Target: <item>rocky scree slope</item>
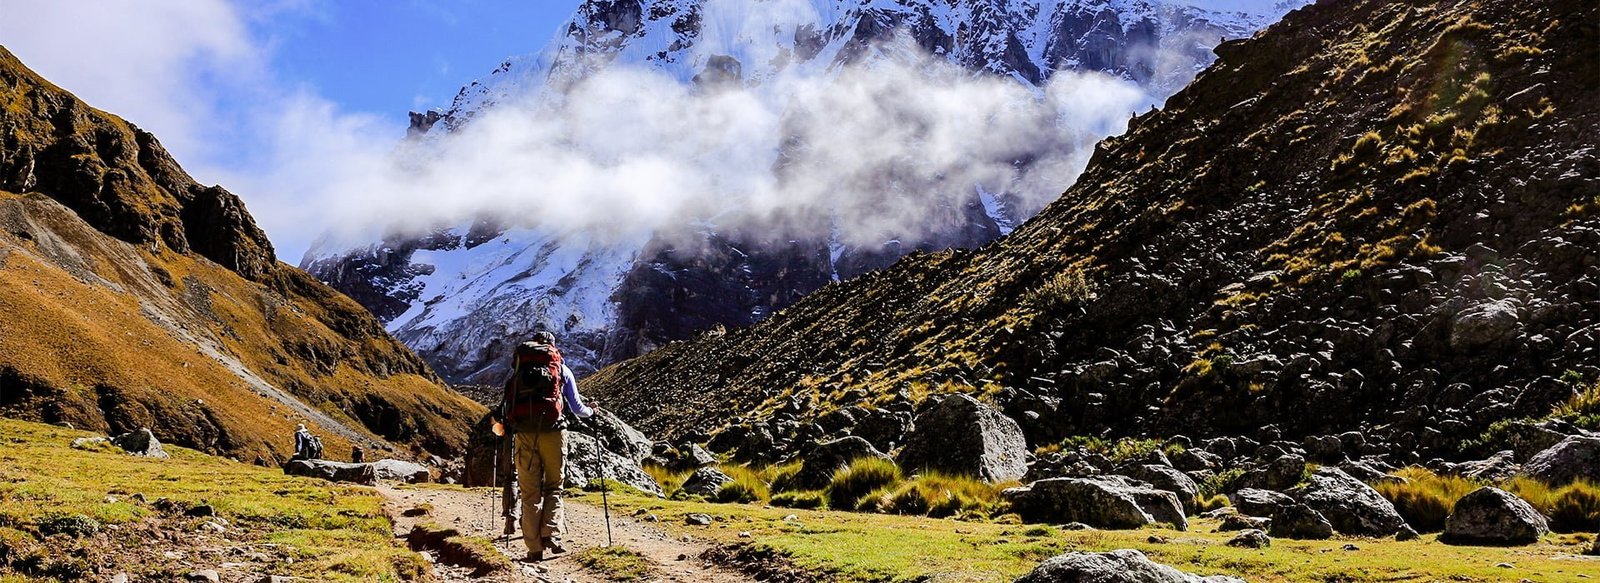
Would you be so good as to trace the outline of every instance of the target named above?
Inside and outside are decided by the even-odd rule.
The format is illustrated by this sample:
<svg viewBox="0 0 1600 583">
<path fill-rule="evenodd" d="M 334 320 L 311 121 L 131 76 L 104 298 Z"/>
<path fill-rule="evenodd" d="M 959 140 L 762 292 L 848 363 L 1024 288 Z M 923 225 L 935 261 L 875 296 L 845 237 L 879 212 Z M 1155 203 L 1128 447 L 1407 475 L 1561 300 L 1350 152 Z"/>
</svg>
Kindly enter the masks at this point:
<svg viewBox="0 0 1600 583">
<path fill-rule="evenodd" d="M 359 305 L 300 271 L 275 261 L 271 244 L 236 196 L 219 187 L 198 185 L 148 132 L 88 105 L 29 70 L 9 52 L 0 47 L 0 314 L 0 414 L 116 434 L 148 426 L 161 440 L 212 453 L 265 462 L 288 459 L 295 422 L 305 422 L 326 439 L 330 457 L 346 455 L 354 443 L 372 450 L 402 448 L 402 455 L 429 452 L 447 455 L 464 445 L 467 427 L 484 409 L 444 387 L 421 359 L 390 337 Z"/>
<path fill-rule="evenodd" d="M 1546 414 L 1575 391 L 1600 373 L 1600 163 L 1594 149 L 1600 104 L 1600 15 L 1593 4 L 1547 0 L 1517 3 L 1460 0 L 1419 5 L 1376 1 L 1323 2 L 1296 12 L 1251 40 L 1220 44 L 1218 61 L 1158 111 L 1135 119 L 1127 135 L 1103 141 L 1079 183 L 1013 234 L 979 250 L 915 254 L 887 270 L 828 286 L 755 326 L 664 348 L 590 376 L 585 388 L 647 433 L 699 437 L 729 423 L 756 422 L 786 410 L 777 438 L 846 403 L 889 408 L 943 391 L 983 395 L 1019 419 L 1034 446 L 1075 434 L 1241 434 L 1276 422 L 1287 438 L 1364 428 L 1370 442 L 1411 455 L 1446 455 L 1499 419 Z"/>
<path fill-rule="evenodd" d="M 960 189 L 959 204 L 925 202 L 926 219 L 878 244 L 845 244 L 836 239 L 837 224 L 827 208 L 804 216 L 741 218 L 743 209 L 730 209 L 709 226 L 698 216 L 651 236 L 599 243 L 582 234 L 546 233 L 497 225 L 492 218 L 421 235 L 397 233 L 355 248 L 312 249 L 299 265 L 364 304 L 451 382 L 491 384 L 502 378 L 509 345 L 499 340 L 543 327 L 560 331 L 579 374 L 721 326 L 748 326 L 830 282 L 887 266 L 908 252 L 977 247 L 1004 234 L 1040 207 L 992 185 L 993 194 L 962 184 L 927 187 Z M 448 110 L 413 114 L 412 138 L 425 148 L 503 104 L 559 102 L 568 87 L 608 67 L 640 67 L 692 85 L 759 85 L 785 74 L 829 78 L 845 67 L 891 63 L 924 53 L 975 73 L 1007 78 L 1039 91 L 1059 71 L 1104 71 L 1135 82 L 1157 98 L 1170 95 L 1213 58 L 1209 48 L 1221 39 L 1248 36 L 1305 0 L 1210 1 L 1078 0 L 823 0 L 800 4 L 802 17 L 755 3 L 714 3 L 701 0 L 588 0 L 542 52 L 508 60 L 490 75 L 463 88 Z M 863 193 L 879 200 L 931 196 L 915 189 Z"/>
</svg>

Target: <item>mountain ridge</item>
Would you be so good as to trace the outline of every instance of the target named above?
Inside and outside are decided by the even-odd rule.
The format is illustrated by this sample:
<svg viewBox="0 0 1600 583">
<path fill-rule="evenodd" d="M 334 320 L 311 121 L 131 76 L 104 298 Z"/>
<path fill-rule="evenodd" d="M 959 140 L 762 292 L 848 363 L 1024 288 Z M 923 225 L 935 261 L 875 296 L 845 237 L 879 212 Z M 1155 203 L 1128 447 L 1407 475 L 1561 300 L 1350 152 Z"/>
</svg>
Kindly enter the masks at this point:
<svg viewBox="0 0 1600 583">
<path fill-rule="evenodd" d="M 1253 39 L 1220 44 L 1218 61 L 1158 111 L 1135 118 L 1126 134 L 1103 141 L 1076 186 L 1009 236 L 978 250 L 913 255 L 886 271 L 827 286 L 756 326 L 682 343 L 606 368 L 586 381 L 601 401 L 647 432 L 699 438 L 729 425 L 761 429 L 781 443 L 804 436 L 807 419 L 852 403 L 869 408 L 900 407 L 946 391 L 981 395 L 1020 420 L 1034 446 L 1071 435 L 1248 434 L 1276 422 L 1288 437 L 1358 429 L 1410 456 L 1456 455 L 1460 443 L 1505 418 L 1544 415 L 1582 386 L 1560 378 L 1600 378 L 1591 358 L 1600 347 L 1600 268 L 1590 250 L 1600 245 L 1593 200 L 1600 192 L 1594 151 L 1580 146 L 1595 128 L 1595 13 L 1566 2 L 1539 2 L 1509 7 L 1461 0 L 1424 8 L 1369 2 L 1324 2 L 1289 16 Z M 793 421 L 770 421 L 779 410 L 798 414 Z"/>
</svg>

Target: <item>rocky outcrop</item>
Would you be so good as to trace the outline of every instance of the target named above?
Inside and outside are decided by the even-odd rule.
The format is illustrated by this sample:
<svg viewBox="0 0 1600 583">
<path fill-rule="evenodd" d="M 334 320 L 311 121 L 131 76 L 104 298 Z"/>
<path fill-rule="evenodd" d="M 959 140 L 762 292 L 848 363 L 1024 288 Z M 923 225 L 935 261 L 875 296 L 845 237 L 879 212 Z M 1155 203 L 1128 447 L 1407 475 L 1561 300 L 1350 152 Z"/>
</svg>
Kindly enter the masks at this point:
<svg viewBox="0 0 1600 583">
<path fill-rule="evenodd" d="M 378 480 L 393 481 L 408 483 L 423 483 L 432 481 L 432 473 L 427 467 L 416 463 L 393 459 L 384 459 L 370 463 Z"/>
<path fill-rule="evenodd" d="M 625 456 L 604 449 L 595 438 L 585 434 L 568 432 L 566 441 L 564 477 L 566 488 L 584 488 L 601 479 L 619 482 L 648 494 L 659 496 L 663 494 L 660 485 L 633 460 Z"/>
<path fill-rule="evenodd" d="M 1376 537 L 1397 536 L 1401 538 L 1414 538 L 1416 533 L 1397 512 L 1394 505 L 1370 487 L 1339 469 L 1323 467 L 1312 474 L 1305 485 L 1289 492 L 1302 503 L 1324 516 L 1339 533 L 1350 535 Z"/>
<path fill-rule="evenodd" d="M 716 496 L 725 484 L 734 482 L 734 479 L 715 467 L 703 467 L 690 474 L 681 485 L 680 491 L 692 495 L 696 495 L 709 498 Z"/>
<path fill-rule="evenodd" d="M 1445 522 L 1444 532 L 1439 536 L 1442 543 L 1459 544 L 1521 545 L 1534 543 L 1542 536 L 1550 532 L 1546 519 L 1528 503 L 1515 495 L 1494 487 L 1482 487 L 1458 499 Z"/>
<path fill-rule="evenodd" d="M 907 471 L 930 469 L 952 474 L 973 476 L 991 482 L 1002 482 L 1019 479 L 1027 472 L 1026 459 L 1028 452 L 1022 432 L 1018 424 L 996 409 L 965 395 L 953 395 L 944 399 L 916 418 L 914 431 L 906 437 L 906 444 L 895 460 Z"/>
<path fill-rule="evenodd" d="M 1132 528 L 1161 523 L 1168 524 L 1181 531 L 1187 528 L 1183 507 L 1174 493 L 1155 489 L 1144 483 L 1120 476 L 1103 476 L 1091 478 L 1053 478 L 1038 481 L 1028 485 L 1003 491 L 1002 496 L 1011 503 L 1014 511 L 1029 521 L 1061 523 L 1079 522 L 1099 528 Z"/>
<path fill-rule="evenodd" d="M 1554 485 L 1562 485 L 1578 479 L 1584 479 L 1594 483 L 1600 483 L 1600 436 L 1574 435 L 1533 456 L 1524 466 L 1523 470 L 1528 475 Z"/>
<path fill-rule="evenodd" d="M 1017 579 L 1015 583 L 1102 583 L 1121 582 L 1154 583 L 1245 583 L 1242 579 L 1224 576 L 1203 577 L 1185 573 L 1171 567 L 1155 563 L 1137 550 L 1125 549 L 1102 553 L 1072 552 L 1048 559 L 1026 575 Z"/>
<path fill-rule="evenodd" d="M 310 460 L 301 459 L 288 462 L 283 467 L 285 474 L 317 478 L 337 482 L 347 482 L 364 485 L 375 485 L 378 481 L 376 469 L 373 464 L 338 462 L 323 460 Z"/>
</svg>

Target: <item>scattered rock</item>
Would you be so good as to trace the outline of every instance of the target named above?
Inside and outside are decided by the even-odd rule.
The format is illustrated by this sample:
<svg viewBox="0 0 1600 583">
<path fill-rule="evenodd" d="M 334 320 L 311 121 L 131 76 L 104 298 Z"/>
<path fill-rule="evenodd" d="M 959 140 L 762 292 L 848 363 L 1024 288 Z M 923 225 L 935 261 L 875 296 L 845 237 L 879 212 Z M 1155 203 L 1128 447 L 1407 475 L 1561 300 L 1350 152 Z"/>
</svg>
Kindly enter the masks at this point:
<svg viewBox="0 0 1600 583">
<path fill-rule="evenodd" d="M 372 465 L 318 460 L 297 459 L 284 464 L 283 469 L 286 474 L 318 478 L 338 482 L 348 482 L 365 485 L 375 485 L 377 481 L 377 475 Z"/>
<path fill-rule="evenodd" d="M 1370 487 L 1337 468 L 1324 467 L 1317 470 L 1309 479 L 1307 484 L 1290 492 L 1298 498 L 1300 502 L 1315 510 L 1328 520 L 1339 533 L 1359 536 L 1383 537 L 1394 535 L 1415 536 L 1415 532 L 1398 513 L 1392 504 Z"/>
<path fill-rule="evenodd" d="M 161 459 L 168 459 L 169 455 L 164 451 L 161 444 L 154 436 L 150 429 L 141 427 L 137 430 L 111 438 L 111 442 L 130 454 Z"/>
<path fill-rule="evenodd" d="M 1282 507 L 1294 504 L 1294 500 L 1287 495 L 1274 491 L 1252 488 L 1245 488 L 1228 495 L 1231 505 L 1239 512 L 1248 516 L 1271 517 Z"/>
<path fill-rule="evenodd" d="M 1231 539 L 1225 543 L 1229 546 L 1249 548 L 1262 548 L 1270 546 L 1271 541 L 1268 535 L 1260 529 L 1250 529 L 1242 531 Z"/>
<path fill-rule="evenodd" d="M 208 569 L 206 570 L 199 570 L 188 573 L 185 578 L 186 581 L 195 582 L 217 583 L 220 582 L 220 576 L 217 571 Z"/>
<path fill-rule="evenodd" d="M 1125 582 L 1148 583 L 1243 583 L 1242 579 L 1222 576 L 1202 577 L 1182 572 L 1174 568 L 1151 561 L 1141 552 L 1129 548 L 1102 553 L 1071 552 L 1046 560 L 1029 573 L 1018 579 L 1014 583 L 1112 583 Z"/>
<path fill-rule="evenodd" d="M 1319 512 L 1303 504 L 1290 504 L 1278 509 L 1269 524 L 1269 532 L 1273 537 L 1304 540 L 1322 540 L 1332 537 L 1334 530 L 1333 525 Z"/>
<path fill-rule="evenodd" d="M 1520 545 L 1533 543 L 1550 531 L 1546 519 L 1528 503 L 1515 495 L 1493 487 L 1482 487 L 1459 499 L 1447 519 L 1440 540 L 1450 544 Z"/>
<path fill-rule="evenodd" d="M 431 474 L 427 467 L 420 464 L 394 459 L 384 459 L 375 462 L 371 462 L 377 479 L 381 480 L 398 481 L 408 483 L 423 483 L 431 481 Z"/>
<path fill-rule="evenodd" d="M 715 467 L 703 467 L 693 472 L 683 483 L 680 489 L 683 493 L 711 498 L 716 495 L 724 485 L 736 481 L 730 476 Z"/>
<path fill-rule="evenodd" d="M 1585 435 L 1572 435 L 1533 456 L 1524 466 L 1525 474 L 1555 486 L 1561 486 L 1581 478 L 1594 482 L 1600 483 L 1600 437 Z"/>
<path fill-rule="evenodd" d="M 1484 482 L 1498 483 L 1509 479 L 1516 475 L 1521 469 L 1520 465 L 1515 462 L 1515 452 L 1511 450 L 1502 450 L 1483 460 L 1464 462 L 1456 465 L 1455 471 L 1464 477 Z"/>
<path fill-rule="evenodd" d="M 706 514 L 698 513 L 687 514 L 685 518 L 686 524 L 696 526 L 709 526 L 713 521 L 712 517 Z"/>
<path fill-rule="evenodd" d="M 988 482 L 1002 482 L 1019 479 L 1027 472 L 1026 460 L 1028 453 L 1021 427 L 1001 412 L 966 395 L 953 395 L 944 398 L 914 420 L 915 429 L 906 438 L 906 444 L 896 461 L 908 471 L 931 469 L 954 474 L 975 476 Z"/>
<path fill-rule="evenodd" d="M 1149 524 L 1168 523 L 1178 530 L 1186 530 L 1187 524 L 1181 503 L 1173 492 L 1155 489 L 1146 484 L 1121 476 L 1102 476 L 1087 478 L 1055 478 L 1037 481 L 1027 486 L 1005 490 L 1001 495 L 1011 502 L 1015 511 L 1027 520 L 1038 522 L 1082 522 L 1101 528 L 1135 528 Z"/>
<path fill-rule="evenodd" d="M 1519 328 L 1519 318 L 1517 306 L 1508 299 L 1484 302 L 1459 312 L 1452 321 L 1449 341 L 1452 348 L 1459 350 L 1467 350 L 1498 343 L 1514 336 Z"/>
<path fill-rule="evenodd" d="M 1241 488 L 1252 488 L 1275 491 L 1288 489 L 1298 484 L 1304 476 L 1306 468 L 1306 460 L 1301 456 L 1290 454 L 1274 457 L 1273 461 L 1248 471 L 1240 477 L 1236 485 Z"/>
<path fill-rule="evenodd" d="M 1218 532 L 1240 531 L 1245 530 L 1258 529 L 1265 530 L 1272 522 L 1271 518 L 1251 516 L 1246 516 L 1238 514 L 1233 514 L 1225 517 L 1218 528 Z"/>
<path fill-rule="evenodd" d="M 1173 466 L 1167 465 L 1146 464 L 1131 466 L 1124 468 L 1121 473 L 1133 478 L 1152 484 L 1156 489 L 1169 491 L 1177 494 L 1179 499 L 1187 513 L 1194 513 L 1197 509 L 1197 499 L 1199 495 L 1198 485 L 1188 476 Z"/>
</svg>

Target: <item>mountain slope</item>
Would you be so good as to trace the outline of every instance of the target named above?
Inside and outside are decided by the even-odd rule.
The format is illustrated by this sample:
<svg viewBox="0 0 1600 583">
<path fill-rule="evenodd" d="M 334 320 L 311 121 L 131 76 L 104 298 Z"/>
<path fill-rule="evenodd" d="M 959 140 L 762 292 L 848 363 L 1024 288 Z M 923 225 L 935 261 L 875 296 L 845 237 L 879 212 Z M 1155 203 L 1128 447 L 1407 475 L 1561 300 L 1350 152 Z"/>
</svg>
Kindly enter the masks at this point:
<svg viewBox="0 0 1600 583">
<path fill-rule="evenodd" d="M 330 455 L 345 455 L 354 443 L 370 449 L 400 446 L 443 454 L 459 449 L 482 408 L 445 388 L 423 362 L 393 339 L 357 304 L 296 269 L 276 262 L 270 244 L 237 197 L 219 187 L 197 185 L 149 133 L 89 106 L 30 71 L 9 52 L 0 47 L 0 305 L 7 321 L 0 328 L 0 414 L 117 433 L 147 425 L 161 439 L 203 451 L 265 461 L 287 459 L 295 422 L 305 422 L 328 439 Z"/>
<path fill-rule="evenodd" d="M 813 415 L 860 397 L 876 407 L 947 390 L 985 395 L 1019 418 L 1034 443 L 1075 434 L 1156 432 L 1194 434 L 1249 433 L 1273 423 L 1291 436 L 1366 428 L 1368 440 L 1422 455 L 1446 454 L 1497 419 L 1542 414 L 1600 375 L 1600 215 L 1600 162 L 1593 147 L 1600 122 L 1598 11 L 1591 2 L 1453 0 L 1422 7 L 1379 1 L 1325 1 L 1292 14 L 1254 39 L 1219 45 L 1219 60 L 1159 111 L 1136 119 L 1125 135 L 1103 141 L 1077 185 L 1010 236 L 979 250 L 916 255 L 883 272 L 827 287 L 754 327 L 667 347 L 596 373 L 585 387 L 643 431 L 694 436 L 731 423 L 759 421 L 780 408 Z"/>
<path fill-rule="evenodd" d="M 848 184 L 829 184 L 816 207 L 770 209 L 738 198 L 743 192 L 702 193 L 714 208 L 697 215 L 671 218 L 645 235 L 598 241 L 589 233 L 506 227 L 504 216 L 532 210 L 502 208 L 421 234 L 393 232 L 378 241 L 313 248 L 299 265 L 362 302 L 451 382 L 492 383 L 504 375 L 505 347 L 493 341 L 547 327 L 564 334 L 580 373 L 719 326 L 748 326 L 828 282 L 885 267 L 908 252 L 977 247 L 1002 235 L 1041 207 L 1071 176 L 1055 177 L 1044 190 L 1002 179 L 986 184 L 959 181 L 960 168 L 920 168 L 918 160 L 897 160 L 868 169 Z M 594 0 L 582 3 L 569 23 L 537 54 L 514 58 L 461 90 L 448 110 L 413 115 L 411 152 L 437 152 L 470 134 L 474 123 L 526 107 L 526 116 L 559 116 L 568 94 L 607 71 L 640 70 L 707 94 L 736 87 L 756 95 L 797 81 L 848 79 L 850 71 L 923 69 L 932 61 L 960 72 L 952 82 L 1003 78 L 1017 94 L 1043 100 L 1061 71 L 1111 73 L 1153 103 L 1172 93 L 1212 58 L 1209 48 L 1221 39 L 1247 36 L 1305 1 L 1251 0 L 1236 2 L 1110 0 L 867 0 L 755 3 L 714 0 Z M 1106 129 L 1064 112 L 1051 112 L 1048 150 L 1005 151 L 987 162 L 1013 175 L 1027 174 L 1038 160 L 1070 155 L 1117 128 L 1126 115 L 1109 115 L 1116 123 Z M 772 136 L 771 172 L 781 184 L 801 183 L 836 163 L 829 156 L 853 157 L 842 144 L 811 145 L 797 129 L 795 135 Z M 864 115 L 840 105 L 809 113 L 780 104 L 787 128 Z M 900 86 L 881 89 L 874 101 L 887 104 L 885 115 L 913 115 L 919 89 Z M 843 217 L 871 216 L 892 226 L 859 235 Z M 578 128 L 575 143 L 606 125 Z M 608 142 L 596 157 L 602 166 L 613 156 Z M 666 134 L 665 141 L 692 142 L 697 138 Z M 896 131 L 913 132 L 918 122 L 907 121 Z M 803 195 L 784 191 L 785 205 Z M 534 173 L 529 183 L 550 179 Z"/>
</svg>

